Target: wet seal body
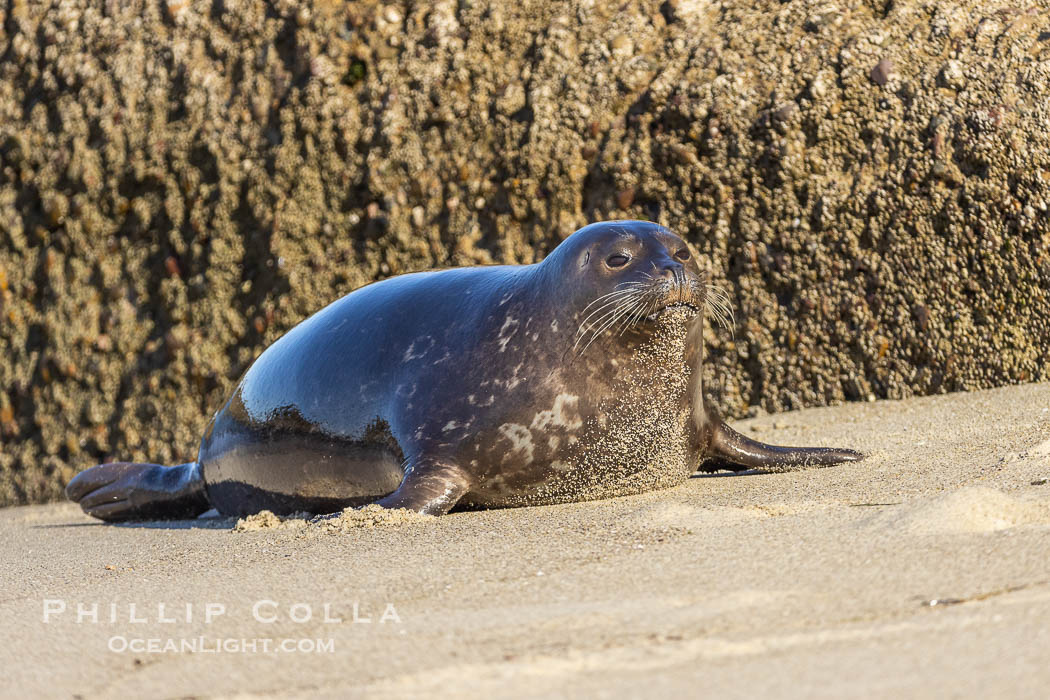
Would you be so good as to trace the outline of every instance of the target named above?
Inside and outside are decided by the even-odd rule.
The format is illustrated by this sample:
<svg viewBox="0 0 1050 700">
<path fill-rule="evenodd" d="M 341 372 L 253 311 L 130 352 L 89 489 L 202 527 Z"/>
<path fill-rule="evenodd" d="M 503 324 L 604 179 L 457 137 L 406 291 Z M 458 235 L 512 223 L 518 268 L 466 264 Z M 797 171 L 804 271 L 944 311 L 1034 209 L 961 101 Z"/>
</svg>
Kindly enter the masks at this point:
<svg viewBox="0 0 1050 700">
<path fill-rule="evenodd" d="M 227 515 L 244 515 L 262 510 L 328 512 L 372 502 L 439 515 L 454 507 L 502 507 L 561 503 L 630 494 L 679 484 L 699 469 L 778 471 L 861 459 L 860 453 L 841 449 L 771 447 L 745 438 L 728 427 L 702 399 L 701 371 L 704 307 L 727 311 L 680 237 L 653 223 L 630 221 L 593 224 L 573 234 L 539 264 L 462 268 L 403 275 L 360 288 L 300 323 L 256 359 L 205 432 L 196 462 L 174 467 L 126 463 L 99 465 L 76 476 L 66 493 L 90 514 L 106 520 L 194 516 L 212 507 Z"/>
</svg>

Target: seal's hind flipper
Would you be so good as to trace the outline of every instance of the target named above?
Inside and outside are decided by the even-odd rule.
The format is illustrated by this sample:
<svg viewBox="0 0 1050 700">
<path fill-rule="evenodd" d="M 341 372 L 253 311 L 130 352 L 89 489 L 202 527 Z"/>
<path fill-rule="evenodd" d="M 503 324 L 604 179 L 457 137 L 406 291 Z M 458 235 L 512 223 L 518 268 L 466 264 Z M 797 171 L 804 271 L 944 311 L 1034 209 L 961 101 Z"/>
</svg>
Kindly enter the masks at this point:
<svg viewBox="0 0 1050 700">
<path fill-rule="evenodd" d="M 823 467 L 845 462 L 857 461 L 865 457 L 862 453 L 847 449 L 804 447 L 788 447 L 769 445 L 745 437 L 728 426 L 725 422 L 719 420 L 710 424 L 710 434 L 704 461 L 700 467 L 700 471 L 715 471 L 723 469 L 733 471 L 757 470 L 765 472 L 781 472 L 812 467 Z"/>
<path fill-rule="evenodd" d="M 169 467 L 155 464 L 131 463 L 112 463 L 95 466 L 78 474 L 66 487 L 66 494 L 69 499 L 80 504 L 86 514 L 108 521 L 192 518 L 206 511 L 209 507 L 200 470 L 196 462 Z"/>
</svg>

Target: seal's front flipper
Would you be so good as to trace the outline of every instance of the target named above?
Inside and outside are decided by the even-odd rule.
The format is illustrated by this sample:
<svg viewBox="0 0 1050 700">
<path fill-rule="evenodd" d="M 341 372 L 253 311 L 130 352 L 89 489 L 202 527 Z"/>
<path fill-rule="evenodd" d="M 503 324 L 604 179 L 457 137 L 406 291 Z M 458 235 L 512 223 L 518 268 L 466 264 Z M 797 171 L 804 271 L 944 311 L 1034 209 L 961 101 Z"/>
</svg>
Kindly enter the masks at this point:
<svg viewBox="0 0 1050 700">
<path fill-rule="evenodd" d="M 404 508 L 428 515 L 443 515 L 449 511 L 469 489 L 470 481 L 456 465 L 442 463 L 426 462 L 409 467 L 398 489 L 376 502 L 385 509 Z"/>
<path fill-rule="evenodd" d="M 864 454 L 848 449 L 774 446 L 751 440 L 732 429 L 721 420 L 708 423 L 709 437 L 704 461 L 700 467 L 700 471 L 715 471 L 719 470 L 742 471 L 753 469 L 765 472 L 780 472 L 813 467 L 823 467 L 845 462 L 857 461 L 863 458 Z"/>
<path fill-rule="evenodd" d="M 66 494 L 69 499 L 80 504 L 87 514 L 108 521 L 192 518 L 210 509 L 198 463 L 192 462 L 172 467 L 153 464 L 133 463 L 112 463 L 95 466 L 77 475 L 66 487 Z"/>
</svg>

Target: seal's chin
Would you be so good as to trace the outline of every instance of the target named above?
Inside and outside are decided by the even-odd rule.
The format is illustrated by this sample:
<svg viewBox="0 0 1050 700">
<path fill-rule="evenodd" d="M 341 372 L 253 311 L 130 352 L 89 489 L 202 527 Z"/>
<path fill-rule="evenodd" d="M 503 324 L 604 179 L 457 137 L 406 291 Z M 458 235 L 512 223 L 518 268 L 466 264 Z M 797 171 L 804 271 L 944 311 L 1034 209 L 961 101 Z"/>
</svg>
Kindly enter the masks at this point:
<svg viewBox="0 0 1050 700">
<path fill-rule="evenodd" d="M 690 302 L 678 301 L 662 306 L 649 315 L 645 317 L 644 321 L 651 322 L 655 322 L 666 313 L 673 312 L 684 313 L 691 317 L 694 316 L 700 312 L 700 307 Z"/>
</svg>

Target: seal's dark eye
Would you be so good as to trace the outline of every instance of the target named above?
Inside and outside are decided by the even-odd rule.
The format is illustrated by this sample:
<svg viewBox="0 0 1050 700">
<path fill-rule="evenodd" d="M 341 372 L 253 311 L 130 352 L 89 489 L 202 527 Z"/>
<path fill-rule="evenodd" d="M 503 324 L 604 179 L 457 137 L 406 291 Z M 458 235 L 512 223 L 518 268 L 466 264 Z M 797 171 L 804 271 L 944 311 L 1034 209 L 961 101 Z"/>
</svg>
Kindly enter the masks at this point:
<svg viewBox="0 0 1050 700">
<path fill-rule="evenodd" d="M 676 258 L 682 261 L 686 261 L 690 259 L 690 254 L 688 249 L 682 248 L 675 253 Z"/>
<path fill-rule="evenodd" d="M 627 264 L 630 258 L 624 254 L 614 254 L 607 258 L 606 263 L 609 267 L 621 267 Z"/>
</svg>

